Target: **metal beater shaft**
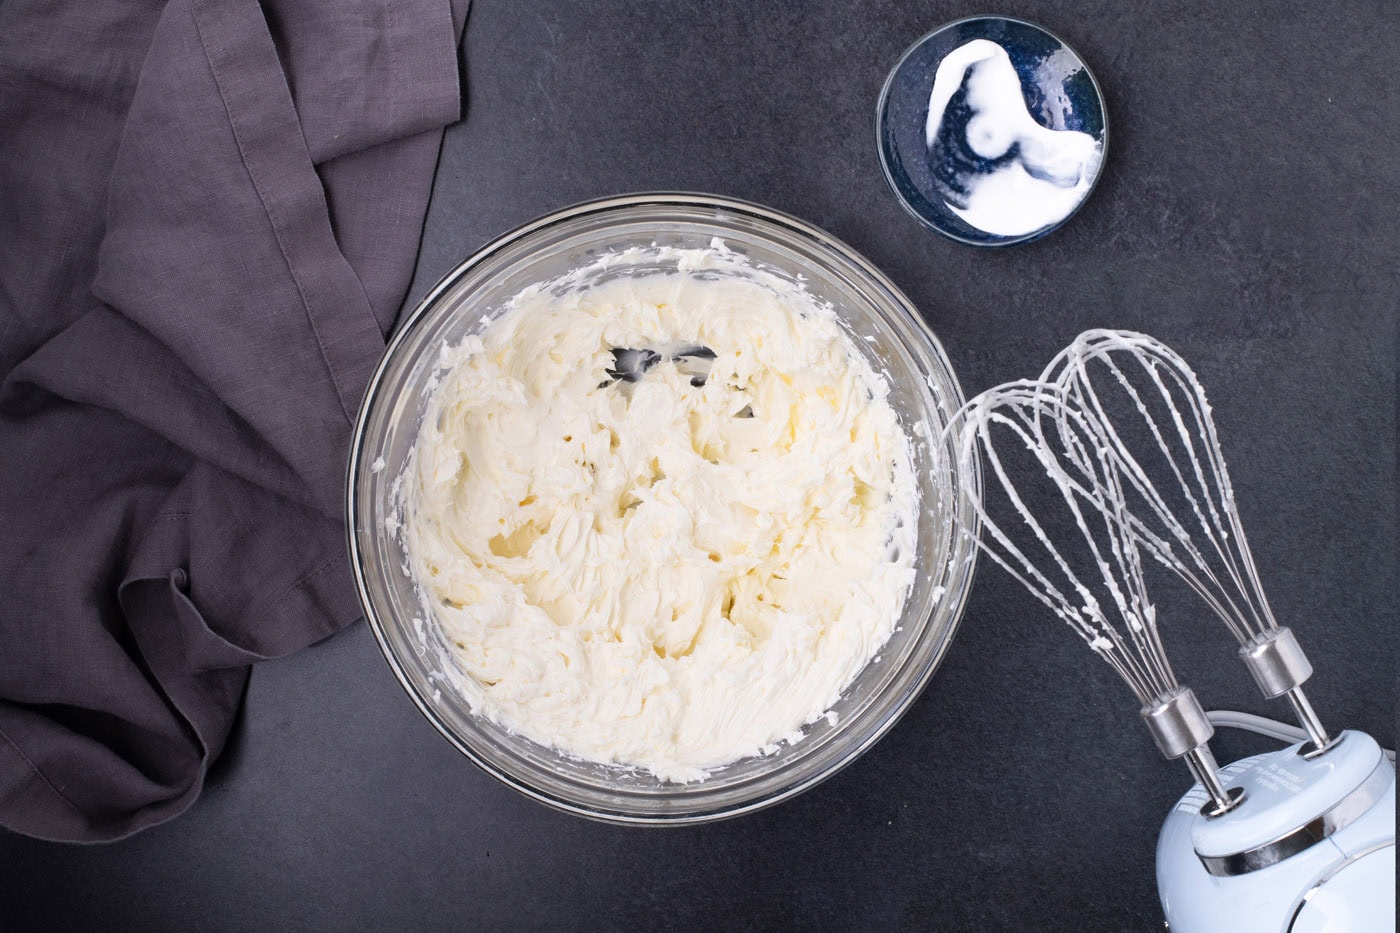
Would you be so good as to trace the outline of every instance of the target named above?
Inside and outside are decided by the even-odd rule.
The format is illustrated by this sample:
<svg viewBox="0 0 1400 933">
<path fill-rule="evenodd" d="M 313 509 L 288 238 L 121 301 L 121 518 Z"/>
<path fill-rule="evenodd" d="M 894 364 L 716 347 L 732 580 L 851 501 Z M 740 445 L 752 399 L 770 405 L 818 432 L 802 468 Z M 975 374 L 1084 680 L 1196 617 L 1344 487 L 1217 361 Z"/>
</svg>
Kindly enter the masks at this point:
<svg viewBox="0 0 1400 933">
<path fill-rule="evenodd" d="M 1162 753 L 1167 759 L 1184 758 L 1193 775 L 1213 800 L 1212 816 L 1228 812 L 1243 800 L 1243 794 L 1230 795 L 1218 777 L 1218 765 L 1207 743 L 1215 731 L 1193 691 L 1187 687 L 1179 687 L 1158 697 L 1139 712 Z"/>
</svg>

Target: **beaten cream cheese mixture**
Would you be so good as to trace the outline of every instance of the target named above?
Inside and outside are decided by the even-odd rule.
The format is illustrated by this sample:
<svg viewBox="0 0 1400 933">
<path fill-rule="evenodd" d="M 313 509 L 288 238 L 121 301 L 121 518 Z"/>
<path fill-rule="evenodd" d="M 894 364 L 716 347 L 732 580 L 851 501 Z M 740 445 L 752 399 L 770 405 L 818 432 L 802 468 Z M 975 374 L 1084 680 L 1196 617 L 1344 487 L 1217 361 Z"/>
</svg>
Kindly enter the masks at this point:
<svg viewBox="0 0 1400 933">
<path fill-rule="evenodd" d="M 572 277 L 643 258 L 671 260 L 677 271 L 617 277 L 580 289 L 560 280 L 520 293 L 483 332 L 443 351 L 426 416 L 404 479 L 404 539 L 413 573 L 462 673 L 459 686 L 475 712 L 542 744 L 585 759 L 645 768 L 664 780 L 689 782 L 742 757 L 772 753 L 824 714 L 891 636 L 911 582 L 918 498 L 907 437 L 886 397 L 888 388 L 851 344 L 832 312 L 799 286 L 756 268 L 717 240 L 707 251 L 653 248 L 608 256 Z M 661 358 L 634 381 L 616 378 L 615 348 L 651 349 Z M 714 351 L 712 362 L 681 353 L 698 346 Z"/>
</svg>

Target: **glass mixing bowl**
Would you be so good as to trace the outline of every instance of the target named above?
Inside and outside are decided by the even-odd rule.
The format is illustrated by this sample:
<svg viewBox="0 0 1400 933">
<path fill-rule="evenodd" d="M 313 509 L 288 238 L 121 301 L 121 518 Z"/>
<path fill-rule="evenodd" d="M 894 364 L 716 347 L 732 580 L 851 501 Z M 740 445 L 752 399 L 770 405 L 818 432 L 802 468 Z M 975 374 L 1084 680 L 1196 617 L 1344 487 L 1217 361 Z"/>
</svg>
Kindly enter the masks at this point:
<svg viewBox="0 0 1400 933">
<path fill-rule="evenodd" d="M 816 227 L 763 207 L 709 196 L 649 193 L 588 203 L 553 213 L 495 241 L 450 273 L 402 323 L 370 383 L 353 436 L 347 496 L 349 543 L 362 608 L 390 666 L 419 710 L 452 744 L 484 770 L 529 796 L 572 813 L 622 823 L 696 823 L 747 812 L 793 796 L 848 765 L 889 730 L 925 686 L 949 645 L 970 588 L 975 552 L 954 519 L 966 521 L 980 478 L 958 472 L 956 461 L 937 446 L 943 427 L 964 399 L 941 346 L 906 297 L 865 259 Z M 692 784 L 667 783 L 641 770 L 580 760 L 531 741 L 471 712 L 455 685 L 458 675 L 436 624 L 426 619 L 394 524 L 402 519 L 394 489 L 419 429 L 441 348 L 483 328 L 485 320 L 521 290 L 590 264 L 602 254 L 639 246 L 707 247 L 716 236 L 766 271 L 802 281 L 811 293 L 832 305 L 857 346 L 891 385 L 889 398 L 912 442 L 922 501 L 917 534 L 916 578 L 894 635 L 835 703 L 836 725 L 823 718 L 804 728 L 804 738 L 768 756 L 741 759 Z M 611 263 L 606 276 L 665 270 L 654 255 L 646 266 Z"/>
</svg>

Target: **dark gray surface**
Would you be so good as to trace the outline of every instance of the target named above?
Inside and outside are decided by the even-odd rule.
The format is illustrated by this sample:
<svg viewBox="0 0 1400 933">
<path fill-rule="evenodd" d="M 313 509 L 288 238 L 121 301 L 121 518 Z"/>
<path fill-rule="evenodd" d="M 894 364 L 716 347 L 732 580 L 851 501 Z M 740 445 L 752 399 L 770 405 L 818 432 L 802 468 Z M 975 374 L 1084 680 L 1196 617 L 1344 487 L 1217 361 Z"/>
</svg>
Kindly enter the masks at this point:
<svg viewBox="0 0 1400 933">
<path fill-rule="evenodd" d="M 1175 346 L 1197 370 L 1212 400 L 1249 535 L 1276 612 L 1298 632 L 1317 669 L 1309 694 L 1329 725 L 1365 729 L 1391 748 L 1396 741 L 1396 412 L 1400 159 L 1393 63 L 1400 57 L 1400 7 L 1386 2 L 1335 11 L 1196 3 L 1148 10 L 1107 3 L 1017 3 L 996 11 L 1036 20 L 1066 38 L 1094 68 L 1108 98 L 1111 139 L 1106 174 L 1088 204 L 1066 227 L 1039 243 L 988 253 L 937 239 L 902 212 L 879 175 L 872 115 L 881 81 L 900 53 L 931 27 L 982 8 L 940 4 L 721 5 L 694 11 L 612 3 L 577 9 L 478 0 L 468 27 L 469 116 L 448 135 L 414 292 L 420 294 L 465 255 L 517 223 L 583 198 L 651 188 L 702 190 L 760 201 L 826 227 L 886 270 L 926 313 L 969 392 L 1034 372 L 1083 327 L 1141 328 Z M 0 836 L 0 929 L 254 930 L 732 927 L 1160 930 L 1152 860 L 1157 827 L 1189 778 L 1155 753 L 1123 685 L 999 571 L 984 565 L 958 637 L 934 681 L 903 722 L 869 754 L 827 783 L 775 809 L 714 826 L 660 831 L 613 828 L 554 813 L 500 786 L 463 760 L 411 709 L 362 625 L 296 656 L 255 669 L 240 730 L 203 798 L 185 817 L 116 845 L 81 850 Z M 1259 699 L 1224 632 L 1183 600 L 1161 605 L 1173 659 L 1207 704 L 1284 715 Z M 1270 743 L 1227 732 L 1214 744 L 1222 761 L 1264 749 Z"/>
</svg>

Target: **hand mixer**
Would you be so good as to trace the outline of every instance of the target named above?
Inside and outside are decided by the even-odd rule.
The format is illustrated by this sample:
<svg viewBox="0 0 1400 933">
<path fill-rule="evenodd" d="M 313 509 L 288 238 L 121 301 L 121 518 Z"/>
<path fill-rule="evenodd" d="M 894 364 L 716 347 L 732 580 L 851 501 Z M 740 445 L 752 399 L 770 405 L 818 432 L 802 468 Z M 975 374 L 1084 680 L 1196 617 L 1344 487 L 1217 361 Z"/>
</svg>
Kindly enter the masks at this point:
<svg viewBox="0 0 1400 933">
<path fill-rule="evenodd" d="M 984 529 L 979 545 L 1075 631 L 1121 675 L 1142 703 L 1141 715 L 1165 757 L 1184 759 L 1198 782 L 1171 811 L 1162 829 L 1157 851 L 1159 891 L 1169 926 L 1179 930 L 1394 930 L 1395 775 L 1391 762 L 1371 737 L 1351 730 L 1329 737 L 1301 689 L 1312 669 L 1291 631 L 1275 623 L 1245 539 L 1205 394 L 1190 369 L 1175 353 L 1151 337 L 1127 332 L 1089 331 L 1056 357 L 1039 381 L 1010 383 L 983 393 L 967 403 L 948 428 L 965 463 L 981 453 L 989 478 L 977 513 Z M 1241 646 L 1238 652 L 1266 697 L 1286 696 L 1301 724 L 1298 743 L 1281 751 L 1248 758 L 1219 770 L 1208 744 L 1214 728 L 1190 689 L 1179 684 L 1166 658 L 1143 575 L 1143 552 L 1177 573 L 1229 627 Z M 1079 534 L 1056 544 L 1036 514 L 1060 507 Z M 999 489 L 1021 522 L 999 526 L 986 506 Z M 1237 714 L 1211 714 L 1223 723 L 1253 728 L 1269 721 Z"/>
</svg>

